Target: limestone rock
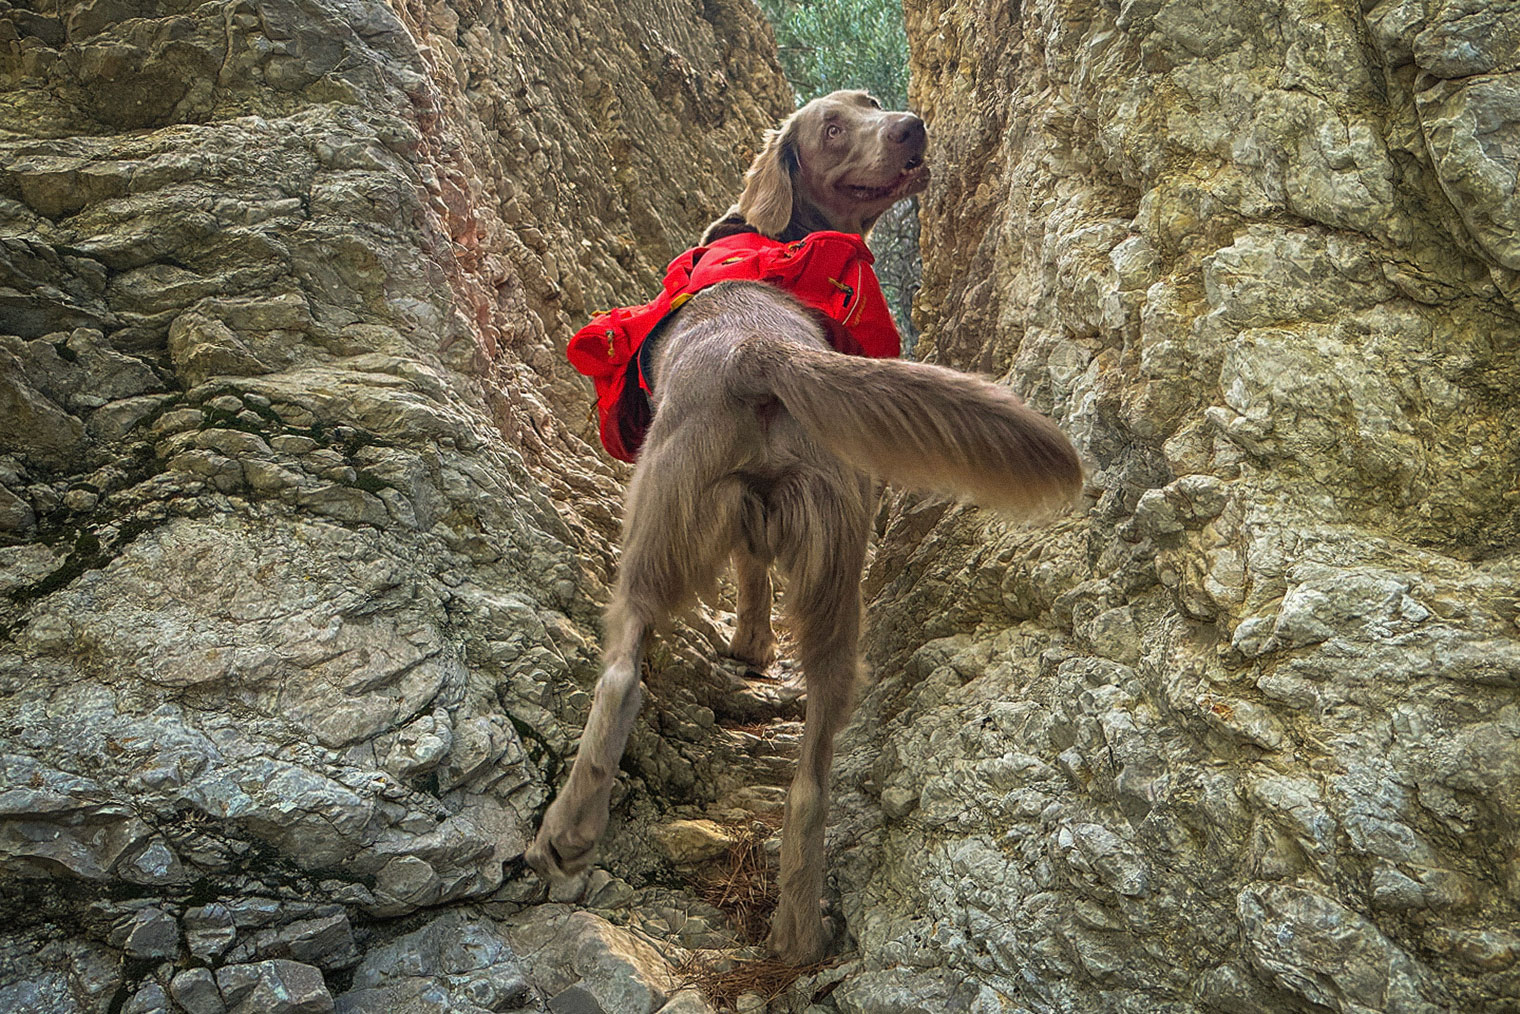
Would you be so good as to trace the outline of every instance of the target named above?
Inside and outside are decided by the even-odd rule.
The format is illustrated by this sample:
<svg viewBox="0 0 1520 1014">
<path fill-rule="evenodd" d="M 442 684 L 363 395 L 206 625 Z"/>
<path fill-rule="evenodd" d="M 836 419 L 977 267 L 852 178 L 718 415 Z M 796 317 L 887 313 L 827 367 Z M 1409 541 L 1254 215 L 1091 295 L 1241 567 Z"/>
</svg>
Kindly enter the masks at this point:
<svg viewBox="0 0 1520 1014">
<path fill-rule="evenodd" d="M 546 996 L 559 997 L 573 988 L 584 992 L 608 1014 L 615 1011 L 630 1014 L 653 1014 L 666 1004 L 677 984 L 665 959 L 649 942 L 630 930 L 617 927 L 590 913 L 552 904 L 541 906 L 509 923 L 508 935 L 516 952 L 535 955 L 527 970 L 531 982 Z M 565 999 L 562 1005 L 576 1003 L 586 1006 L 585 998 Z"/>
<path fill-rule="evenodd" d="M 4 446 L 32 464 L 51 467 L 67 466 L 76 462 L 80 442 L 84 434 L 84 424 L 30 384 L 19 360 L 0 350 L 0 408 L 0 419 L 4 419 Z"/>
<path fill-rule="evenodd" d="M 121 1008 L 124 1014 L 169 1014 L 169 1001 L 164 989 L 156 982 L 148 982 L 136 990 Z"/>
<path fill-rule="evenodd" d="M 1499 396 L 1514 374 L 1502 337 L 1520 329 L 1514 193 L 1513 4 L 1172 3 L 959 5 L 917 0 L 907 5 L 916 95 L 944 167 L 923 199 L 925 285 L 916 302 L 928 357 L 997 374 L 1074 436 L 1088 458 L 1095 503 L 1047 527 L 1022 529 L 972 510 L 895 499 L 868 580 L 873 682 L 840 749 L 837 887 L 863 963 L 832 995 L 841 1011 L 1044 1009 L 1197 1012 L 1507 1010 L 1520 987 L 1503 938 L 1518 916 L 1510 861 L 1478 843 L 1500 839 L 1513 821 L 1515 736 L 1515 405 Z"/>
<path fill-rule="evenodd" d="M 202 961 L 208 961 L 220 958 L 236 939 L 237 931 L 232 912 L 225 903 L 212 903 L 188 909 L 183 919 L 186 943 L 191 954 Z"/>
<path fill-rule="evenodd" d="M 170 996 L 190 1014 L 224 1014 L 226 1008 L 212 972 L 204 968 L 194 968 L 181 972 L 174 977 L 170 985 Z"/>
<path fill-rule="evenodd" d="M 595 309 L 648 299 L 669 259 L 730 203 L 753 145 L 790 103 L 754 7 L 738 0 L 490 4 L 92 1 L 0 9 L 0 601 L 0 1008 L 157 1010 L 703 1010 L 671 967 L 727 934 L 719 914 L 675 893 L 653 829 L 727 798 L 740 818 L 776 801 L 750 787 L 784 785 L 795 728 L 761 736 L 722 725 L 795 717 L 796 690 L 748 682 L 711 661 L 723 639 L 703 614 L 655 645 L 600 875 L 585 878 L 594 912 L 541 903 L 518 858 L 572 754 L 594 682 L 622 471 L 595 451 L 586 390 L 558 349 Z M 924 198 L 925 278 L 917 309 L 929 358 L 998 375 L 1073 435 L 1090 460 L 1094 504 L 1042 528 L 893 494 L 870 576 L 872 685 L 839 753 L 832 883 L 859 951 L 819 1004 L 848 1014 L 943 1010 L 1506 1011 L 1520 991 L 1514 865 L 1503 846 L 1520 805 L 1515 466 L 1520 434 L 1511 339 L 1520 328 L 1514 4 L 1486 2 L 974 4 L 911 0 L 915 98 L 934 136 L 935 183 Z"/>
<path fill-rule="evenodd" d="M 26 956 L 0 1004 L 40 1010 L 216 1005 L 211 983 L 142 964 L 186 960 L 210 970 L 228 1011 L 331 1009 L 323 972 L 340 982 L 375 941 L 355 926 L 428 908 L 537 889 L 517 860 L 573 749 L 596 666 L 622 470 L 593 449 L 588 387 L 562 358 L 563 342 L 598 307 L 647 298 L 669 261 L 732 202 L 748 154 L 791 101 L 758 14 L 749 3 L 401 3 L 88 0 L 69 5 L 0 4 L 0 444 L 0 915 L 0 950 Z M 668 706 L 645 716 L 634 761 L 661 793 L 725 792 L 723 749 L 710 704 L 727 682 L 691 627 L 672 638 Z M 102 1000 L 77 960 L 103 932 L 96 896 L 141 900 L 140 908 L 109 910 L 118 972 Z M 404 984 L 421 1003 L 463 964 Z M 501 995 L 459 999 L 495 1009 L 517 995 L 500 982 Z"/>
<path fill-rule="evenodd" d="M 175 319 L 168 332 L 168 348 L 177 372 L 189 386 L 196 386 L 214 376 L 256 374 L 271 372 L 235 333 L 222 322 L 196 313 L 187 313 Z"/>
<path fill-rule="evenodd" d="M 675 820 L 655 829 L 654 833 L 659 846 L 669 861 L 677 865 L 699 863 L 723 855 L 738 840 L 720 825 L 710 820 Z"/>
<path fill-rule="evenodd" d="M 1433 1012 L 1450 1008 L 1450 999 L 1428 973 L 1379 932 L 1373 924 L 1310 890 L 1284 884 L 1243 889 L 1237 903 L 1252 963 L 1284 988 L 1314 1004 L 1334 1010 L 1387 1009 Z"/>
<path fill-rule="evenodd" d="M 55 1014 L 66 1014 L 107 1009 L 122 992 L 120 952 L 96 942 L 82 941 L 50 941 L 39 947 L 17 946 L 15 941 L 0 941 L 0 958 L 6 970 L 5 981 L 0 984 L 0 1009 Z"/>
<path fill-rule="evenodd" d="M 177 957 L 180 941 L 179 925 L 172 916 L 157 908 L 147 908 L 137 913 L 123 931 L 123 949 L 129 957 L 139 959 L 172 959 Z"/>
<path fill-rule="evenodd" d="M 323 980 L 320 971 L 312 966 L 282 959 L 276 959 L 247 964 L 226 965 L 216 971 L 216 984 L 229 1014 L 330 1014 L 334 1009 L 334 1001 Z"/>
<path fill-rule="evenodd" d="M 528 1006 L 529 988 L 518 959 L 502 930 L 487 921 L 450 913 L 434 920 L 423 928 L 371 949 L 354 972 L 351 989 L 338 997 L 335 1005 L 340 1014 L 423 1014 L 456 1011 L 506 1011 Z"/>
</svg>

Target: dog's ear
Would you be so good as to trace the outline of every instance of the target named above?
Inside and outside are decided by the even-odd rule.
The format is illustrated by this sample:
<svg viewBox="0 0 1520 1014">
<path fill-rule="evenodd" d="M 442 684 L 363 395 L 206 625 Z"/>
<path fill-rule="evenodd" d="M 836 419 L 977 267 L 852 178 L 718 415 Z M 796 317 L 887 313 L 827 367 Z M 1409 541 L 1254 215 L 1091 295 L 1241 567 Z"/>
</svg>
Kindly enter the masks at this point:
<svg viewBox="0 0 1520 1014">
<path fill-rule="evenodd" d="M 739 199 L 738 209 L 746 221 L 763 234 L 775 238 L 782 234 L 791 220 L 793 204 L 792 172 L 796 165 L 794 118 L 790 118 L 778 129 L 767 131 L 763 148 L 746 173 L 744 189 Z"/>
</svg>

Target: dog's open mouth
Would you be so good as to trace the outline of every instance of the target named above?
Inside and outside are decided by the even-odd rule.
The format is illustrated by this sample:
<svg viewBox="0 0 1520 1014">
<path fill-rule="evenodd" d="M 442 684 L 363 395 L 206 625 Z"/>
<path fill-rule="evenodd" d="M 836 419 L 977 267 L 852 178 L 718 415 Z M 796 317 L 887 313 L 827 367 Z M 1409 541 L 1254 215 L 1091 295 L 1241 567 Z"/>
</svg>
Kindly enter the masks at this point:
<svg viewBox="0 0 1520 1014">
<path fill-rule="evenodd" d="M 900 198 L 919 191 L 927 184 L 930 173 L 922 155 L 917 155 L 908 161 L 898 175 L 885 185 L 868 186 L 842 182 L 837 185 L 839 189 L 856 200 L 866 202 Z"/>
</svg>

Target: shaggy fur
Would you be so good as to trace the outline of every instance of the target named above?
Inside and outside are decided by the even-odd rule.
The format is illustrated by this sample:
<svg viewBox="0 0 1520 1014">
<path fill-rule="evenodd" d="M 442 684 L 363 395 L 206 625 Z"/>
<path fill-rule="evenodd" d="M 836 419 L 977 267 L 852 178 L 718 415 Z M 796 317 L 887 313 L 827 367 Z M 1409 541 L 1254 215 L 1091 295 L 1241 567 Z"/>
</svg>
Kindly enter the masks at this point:
<svg viewBox="0 0 1520 1014">
<path fill-rule="evenodd" d="M 1082 471 L 1077 454 L 1059 430 L 1002 387 L 936 365 L 838 355 L 811 314 L 782 291 L 762 284 L 729 282 L 703 291 L 682 308 L 656 349 L 653 366 L 655 415 L 627 494 L 622 559 L 606 622 L 606 665 L 568 782 L 550 807 L 527 859 L 545 877 L 564 877 L 585 868 L 608 821 L 608 799 L 640 702 L 639 671 L 645 637 L 713 580 L 729 555 L 738 575 L 738 621 L 731 652 L 759 665 L 774 657 L 769 566 L 778 565 L 788 580 L 787 606 L 807 686 L 805 734 L 784 817 L 779 900 L 768 943 L 784 960 L 802 964 L 822 957 L 831 940 L 819 906 L 823 885 L 824 831 L 834 739 L 850 713 L 859 670 L 860 580 L 874 505 L 874 477 L 915 488 L 955 492 L 988 506 L 1029 515 L 1069 502 L 1081 488 Z M 740 203 L 708 231 L 733 231 L 745 220 L 780 238 L 821 227 L 864 231 L 893 202 L 922 187 L 923 126 L 912 114 L 883 112 L 862 92 L 843 92 L 809 103 L 773 134 L 749 173 Z"/>
</svg>

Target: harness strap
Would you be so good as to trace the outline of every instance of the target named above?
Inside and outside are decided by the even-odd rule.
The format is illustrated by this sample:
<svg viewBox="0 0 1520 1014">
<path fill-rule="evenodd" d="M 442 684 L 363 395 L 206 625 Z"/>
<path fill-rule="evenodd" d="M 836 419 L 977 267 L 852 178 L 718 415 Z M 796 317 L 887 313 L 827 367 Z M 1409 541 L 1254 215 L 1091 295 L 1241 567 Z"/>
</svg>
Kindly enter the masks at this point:
<svg viewBox="0 0 1520 1014">
<path fill-rule="evenodd" d="M 653 348 L 659 332 L 678 308 L 700 290 L 723 281 L 740 280 L 770 283 L 789 292 L 817 315 L 835 349 L 842 353 L 885 358 L 900 355 L 900 339 L 871 266 L 874 258 L 859 236 L 821 231 L 794 243 L 782 243 L 751 231 L 722 237 L 707 246 L 685 251 L 668 265 L 660 296 L 644 306 L 616 308 L 598 315 L 572 338 L 566 355 L 574 366 L 595 381 L 602 442 L 610 454 L 622 460 L 633 462 L 653 414 L 645 391 L 651 390 Z"/>
</svg>

